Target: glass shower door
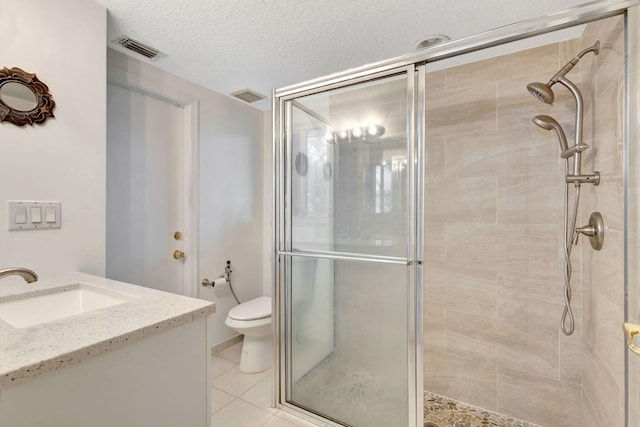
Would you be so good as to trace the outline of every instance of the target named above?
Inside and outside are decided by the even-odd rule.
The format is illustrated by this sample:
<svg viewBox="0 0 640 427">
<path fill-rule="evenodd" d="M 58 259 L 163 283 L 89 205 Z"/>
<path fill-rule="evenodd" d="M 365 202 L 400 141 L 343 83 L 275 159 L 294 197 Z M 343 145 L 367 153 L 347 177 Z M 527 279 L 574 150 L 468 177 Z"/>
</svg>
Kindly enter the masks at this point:
<svg viewBox="0 0 640 427">
<path fill-rule="evenodd" d="M 282 103 L 284 120 L 281 173 L 283 198 L 280 207 L 282 215 L 279 249 L 280 281 L 280 312 L 284 327 L 281 341 L 282 403 L 343 425 L 380 427 L 413 425 L 415 416 L 415 320 L 414 211 L 413 171 L 414 155 L 413 116 L 413 67 L 397 70 L 394 74 L 286 100 Z"/>
</svg>

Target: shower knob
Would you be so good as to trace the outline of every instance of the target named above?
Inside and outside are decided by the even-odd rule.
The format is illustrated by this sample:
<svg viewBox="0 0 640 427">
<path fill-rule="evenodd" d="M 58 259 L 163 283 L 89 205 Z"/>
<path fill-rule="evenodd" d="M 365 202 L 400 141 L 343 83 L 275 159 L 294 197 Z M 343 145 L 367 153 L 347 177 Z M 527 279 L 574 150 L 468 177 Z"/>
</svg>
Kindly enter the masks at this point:
<svg viewBox="0 0 640 427">
<path fill-rule="evenodd" d="M 589 224 L 582 227 L 576 228 L 576 231 L 589 237 L 592 248 L 596 250 L 600 250 L 603 246 L 604 234 L 604 224 L 602 216 L 599 212 L 594 212 L 590 215 Z"/>
</svg>

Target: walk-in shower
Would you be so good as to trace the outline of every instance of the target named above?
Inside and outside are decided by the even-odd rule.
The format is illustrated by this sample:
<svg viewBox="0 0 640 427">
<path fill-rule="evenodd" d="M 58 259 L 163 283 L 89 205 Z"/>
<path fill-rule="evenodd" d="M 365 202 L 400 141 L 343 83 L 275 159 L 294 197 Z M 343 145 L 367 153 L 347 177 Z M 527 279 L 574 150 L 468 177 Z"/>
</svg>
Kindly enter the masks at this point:
<svg viewBox="0 0 640 427">
<path fill-rule="evenodd" d="M 551 78 L 547 84 L 536 82 L 527 85 L 528 91 L 535 97 L 546 104 L 552 105 L 555 97 L 552 87 L 555 83 L 559 83 L 568 89 L 574 97 L 576 108 L 574 131 L 575 139 L 573 146 L 568 147 L 565 133 L 559 123 L 552 117 L 545 115 L 538 115 L 533 118 L 533 123 L 545 130 L 554 130 L 557 135 L 561 149 L 561 158 L 566 159 L 566 181 L 564 203 L 564 240 L 563 244 L 564 256 L 564 304 L 560 325 L 561 331 L 566 335 L 573 335 L 575 328 L 575 320 L 571 304 L 571 278 L 572 274 L 571 257 L 572 246 L 578 243 L 579 232 L 598 240 L 601 248 L 603 238 L 604 228 L 600 214 L 594 213 L 594 223 L 580 228 L 576 228 L 580 196 L 581 183 L 599 184 L 600 178 L 599 171 L 586 175 L 581 174 L 581 165 L 582 153 L 590 147 L 582 142 L 584 114 L 584 102 L 582 94 L 578 87 L 570 80 L 566 76 L 575 66 L 583 56 L 590 52 L 598 55 L 600 48 L 600 41 L 596 41 L 594 45 L 583 50 L 566 64 Z M 569 184 L 573 184 L 575 191 L 573 208 L 569 215 Z M 570 159 L 573 158 L 573 170 L 571 173 Z"/>
<path fill-rule="evenodd" d="M 275 177 L 274 282 L 276 357 L 275 399 L 280 408 L 329 426 L 443 426 L 458 422 L 472 425 L 594 427 L 638 425 L 640 411 L 625 411 L 622 396 L 640 395 L 626 380 L 623 320 L 640 318 L 625 296 L 625 284 L 636 283 L 639 234 L 629 227 L 630 200 L 639 200 L 640 186 L 628 185 L 629 162 L 638 155 L 629 140 L 635 97 L 631 66 L 637 63 L 638 2 L 597 2 L 555 15 L 432 47 L 406 56 L 274 91 L 274 163 Z M 592 246 L 574 244 L 581 234 L 591 238 Z M 374 135 L 365 132 L 370 126 L 385 130 Z M 560 331 L 557 318 L 564 309 Z"/>
</svg>

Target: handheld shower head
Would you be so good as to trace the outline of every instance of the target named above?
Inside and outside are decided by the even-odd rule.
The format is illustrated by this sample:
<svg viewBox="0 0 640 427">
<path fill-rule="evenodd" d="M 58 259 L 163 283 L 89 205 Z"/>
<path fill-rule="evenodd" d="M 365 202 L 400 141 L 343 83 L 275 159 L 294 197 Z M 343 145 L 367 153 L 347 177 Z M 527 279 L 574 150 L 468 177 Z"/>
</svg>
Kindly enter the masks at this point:
<svg viewBox="0 0 640 427">
<path fill-rule="evenodd" d="M 539 115 L 532 119 L 533 123 L 543 129 L 548 130 L 554 130 L 557 134 L 561 150 L 561 153 L 565 153 L 569 149 L 566 137 L 564 132 L 560 124 L 553 118 L 547 115 Z"/>
<path fill-rule="evenodd" d="M 535 82 L 527 85 L 528 91 L 536 98 L 542 102 L 547 104 L 552 105 L 554 100 L 554 94 L 549 84 L 545 84 L 540 82 Z"/>
</svg>

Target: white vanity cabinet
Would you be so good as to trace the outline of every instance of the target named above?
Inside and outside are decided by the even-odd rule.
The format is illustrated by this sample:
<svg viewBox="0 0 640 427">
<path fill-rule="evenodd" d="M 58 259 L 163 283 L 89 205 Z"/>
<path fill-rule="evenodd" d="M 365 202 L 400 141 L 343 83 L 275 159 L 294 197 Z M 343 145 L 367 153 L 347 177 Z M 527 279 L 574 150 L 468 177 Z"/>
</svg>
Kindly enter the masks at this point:
<svg viewBox="0 0 640 427">
<path fill-rule="evenodd" d="M 118 305 L 30 327 L 17 329 L 0 320 L 0 427 L 127 427 L 172 427 L 177 426 L 206 427 L 210 425 L 209 369 L 210 355 L 206 337 L 207 317 L 215 311 L 212 303 L 75 273 L 50 286 L 29 289 L 51 289 L 63 283 L 101 285 L 134 295 L 135 299 Z M 0 293 L 0 304 L 7 296 Z"/>
</svg>

